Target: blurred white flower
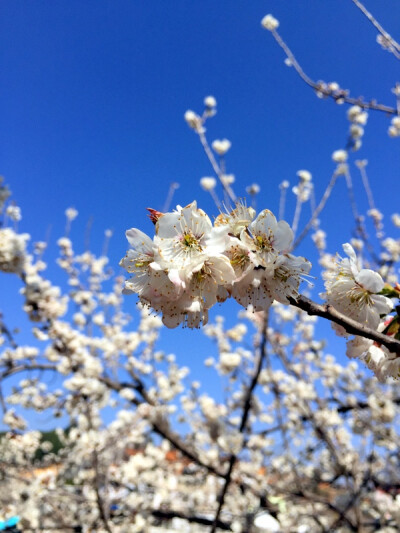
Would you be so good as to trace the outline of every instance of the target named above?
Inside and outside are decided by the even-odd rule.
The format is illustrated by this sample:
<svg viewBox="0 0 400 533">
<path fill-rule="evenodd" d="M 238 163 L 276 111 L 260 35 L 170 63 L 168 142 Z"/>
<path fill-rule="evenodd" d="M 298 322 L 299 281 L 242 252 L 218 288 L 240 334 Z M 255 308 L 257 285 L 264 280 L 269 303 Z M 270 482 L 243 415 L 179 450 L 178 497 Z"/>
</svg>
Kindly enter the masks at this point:
<svg viewBox="0 0 400 533">
<path fill-rule="evenodd" d="M 14 273 L 21 273 L 26 259 L 26 243 L 29 238 L 29 234 L 17 234 L 10 228 L 0 229 L 0 271 Z"/>
<path fill-rule="evenodd" d="M 339 84 L 336 82 L 330 82 L 328 85 L 329 90 L 333 92 L 335 92 L 339 90 L 340 88 Z"/>
<path fill-rule="evenodd" d="M 355 119 L 362 111 L 361 107 L 357 105 L 354 105 L 350 107 L 347 112 L 347 116 L 349 121 L 353 122 Z"/>
<path fill-rule="evenodd" d="M 266 14 L 263 18 L 261 22 L 262 26 L 269 31 L 273 31 L 279 27 L 279 22 L 274 16 L 270 14 Z"/>
<path fill-rule="evenodd" d="M 258 184 L 254 183 L 249 186 L 246 187 L 246 191 L 249 195 L 253 196 L 257 195 L 260 191 L 260 187 Z"/>
<path fill-rule="evenodd" d="M 219 362 L 221 371 L 224 375 L 232 372 L 240 365 L 241 360 L 241 356 L 236 352 L 232 353 L 224 352 L 220 354 Z"/>
<path fill-rule="evenodd" d="M 394 213 L 391 218 L 392 222 L 396 227 L 400 227 L 400 214 Z"/>
<path fill-rule="evenodd" d="M 232 174 L 224 174 L 226 175 L 222 175 L 221 178 L 222 183 L 226 186 L 228 186 L 235 182 L 235 176 Z"/>
<path fill-rule="evenodd" d="M 297 173 L 297 175 L 300 179 L 301 180 L 305 182 L 308 182 L 312 180 L 312 175 L 309 171 L 305 170 L 299 170 Z"/>
<path fill-rule="evenodd" d="M 187 110 L 184 115 L 184 118 L 187 123 L 189 127 L 199 132 L 202 128 L 202 119 L 195 112 L 191 110 Z"/>
<path fill-rule="evenodd" d="M 200 184 L 202 188 L 206 191 L 208 191 L 213 190 L 216 186 L 217 182 L 215 178 L 213 177 L 202 177 L 200 180 Z"/>
<path fill-rule="evenodd" d="M 6 209 L 6 215 L 12 220 L 16 222 L 20 221 L 22 218 L 21 211 L 20 207 L 19 207 L 15 205 L 9 205 Z"/>
<path fill-rule="evenodd" d="M 204 104 L 205 106 L 210 108 L 214 108 L 217 106 L 217 102 L 215 98 L 216 97 L 210 96 L 206 96 L 204 100 Z"/>
<path fill-rule="evenodd" d="M 350 135 L 355 139 L 362 137 L 364 133 L 364 129 L 360 126 L 356 124 L 352 124 L 350 128 Z"/>
<path fill-rule="evenodd" d="M 73 221 L 78 215 L 78 211 L 75 208 L 71 207 L 67 209 L 66 208 L 65 214 L 66 216 L 69 221 Z"/>
<path fill-rule="evenodd" d="M 396 116 L 392 118 L 390 128 L 389 126 L 388 133 L 391 138 L 392 137 L 399 137 L 400 135 L 400 116 Z"/>
<path fill-rule="evenodd" d="M 332 156 L 332 160 L 337 163 L 344 163 L 346 162 L 348 158 L 348 154 L 346 150 L 344 150 L 340 149 L 342 150 L 337 150 L 333 152 Z"/>
<path fill-rule="evenodd" d="M 221 140 L 217 139 L 212 142 L 212 147 L 217 154 L 221 156 L 225 155 L 231 147 L 231 142 L 227 139 L 223 139 Z"/>
</svg>

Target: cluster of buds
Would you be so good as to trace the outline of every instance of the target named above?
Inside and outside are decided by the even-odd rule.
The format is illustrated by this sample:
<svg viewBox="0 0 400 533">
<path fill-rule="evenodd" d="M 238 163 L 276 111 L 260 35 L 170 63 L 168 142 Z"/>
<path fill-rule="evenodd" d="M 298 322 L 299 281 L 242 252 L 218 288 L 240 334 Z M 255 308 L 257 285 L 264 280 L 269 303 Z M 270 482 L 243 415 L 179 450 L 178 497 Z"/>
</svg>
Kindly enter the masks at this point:
<svg viewBox="0 0 400 533">
<path fill-rule="evenodd" d="M 293 193 L 297 196 L 299 202 L 303 203 L 309 200 L 311 194 L 313 190 L 312 176 L 310 172 L 306 170 L 299 170 L 297 173 L 299 180 L 298 184 L 292 188 Z"/>
<path fill-rule="evenodd" d="M 390 137 L 400 137 L 400 116 L 397 115 L 392 118 L 391 123 L 391 124 L 388 129 L 388 133 Z"/>
<path fill-rule="evenodd" d="M 316 84 L 316 94 L 319 98 L 323 98 L 332 97 L 335 101 L 339 105 L 344 103 L 346 98 L 349 94 L 349 91 L 341 88 L 337 82 L 333 81 L 328 83 L 320 80 Z"/>
<path fill-rule="evenodd" d="M 368 113 L 362 109 L 359 105 L 354 105 L 350 107 L 347 113 L 347 117 L 351 124 L 349 132 L 350 138 L 350 142 L 351 146 L 354 151 L 358 150 L 361 146 L 361 139 L 364 134 L 364 130 L 363 126 L 365 126 L 367 122 L 368 118 Z"/>
</svg>

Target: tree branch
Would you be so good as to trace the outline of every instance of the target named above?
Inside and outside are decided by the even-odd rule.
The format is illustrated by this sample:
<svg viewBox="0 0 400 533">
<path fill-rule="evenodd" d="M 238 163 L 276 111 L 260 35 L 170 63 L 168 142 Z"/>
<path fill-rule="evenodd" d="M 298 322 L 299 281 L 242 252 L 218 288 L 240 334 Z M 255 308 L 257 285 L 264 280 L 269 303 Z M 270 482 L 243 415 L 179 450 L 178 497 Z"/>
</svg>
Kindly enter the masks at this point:
<svg viewBox="0 0 400 533">
<path fill-rule="evenodd" d="M 203 461 L 194 450 L 187 446 L 179 436 L 167 428 L 166 426 L 155 421 L 150 420 L 153 431 L 170 442 L 175 448 L 188 458 L 211 473 L 219 477 L 225 477 L 225 474 L 217 468 Z M 137 386 L 130 383 L 121 383 L 115 382 L 105 376 L 98 379 L 109 388 L 117 392 L 125 388 L 130 388 L 136 390 L 142 394 L 144 390 L 144 386 L 140 381 Z M 136 405 L 140 405 L 142 403 L 137 400 L 130 401 Z M 145 401 L 154 407 L 156 405 L 148 400 Z"/>
<path fill-rule="evenodd" d="M 155 510 L 150 513 L 155 517 L 164 520 L 170 520 L 173 518 L 180 518 L 186 520 L 191 523 L 195 523 L 207 526 L 208 525 L 212 525 L 212 520 L 204 517 L 198 516 L 188 516 L 184 514 L 173 511 L 159 510 Z M 228 523 L 218 520 L 217 525 L 218 529 L 227 531 L 231 531 L 231 527 Z"/>
<path fill-rule="evenodd" d="M 372 329 L 344 315 L 338 311 L 332 306 L 328 304 L 321 305 L 314 302 L 304 296 L 300 295 L 297 299 L 289 298 L 289 301 L 291 305 L 303 310 L 308 314 L 325 318 L 341 326 L 350 334 L 370 339 L 377 343 L 386 347 L 391 352 L 398 354 L 400 354 L 400 341 Z"/>
<path fill-rule="evenodd" d="M 400 45 L 390 36 L 373 16 L 365 7 L 359 0 L 352 0 L 353 2 L 360 10 L 379 32 L 387 43 L 392 46 L 387 49 L 394 54 L 397 59 L 400 59 Z"/>
<path fill-rule="evenodd" d="M 253 376 L 248 388 L 244 403 L 243 412 L 239 429 L 239 433 L 243 434 L 245 430 L 250 412 L 252 403 L 253 393 L 256 386 L 266 357 L 267 351 L 266 351 L 268 327 L 268 312 L 267 312 L 264 320 L 259 356 Z M 227 492 L 231 481 L 232 473 L 238 457 L 238 453 L 231 455 L 229 462 L 228 469 L 225 475 L 225 482 L 221 490 L 218 500 L 218 508 L 211 528 L 210 533 L 215 533 L 219 519 L 220 514 L 222 510 Z"/>
<path fill-rule="evenodd" d="M 397 109 L 383 104 L 378 103 L 374 100 L 366 102 L 361 98 L 363 97 L 355 98 L 349 96 L 349 91 L 343 89 L 331 90 L 324 82 L 315 82 L 305 73 L 292 52 L 280 35 L 276 30 L 272 30 L 271 32 L 277 43 L 284 51 L 291 64 L 304 82 L 315 90 L 315 91 L 323 96 L 332 98 L 335 102 L 346 103 L 352 105 L 357 105 L 365 110 L 369 109 L 383 112 L 388 114 L 397 115 Z"/>
</svg>

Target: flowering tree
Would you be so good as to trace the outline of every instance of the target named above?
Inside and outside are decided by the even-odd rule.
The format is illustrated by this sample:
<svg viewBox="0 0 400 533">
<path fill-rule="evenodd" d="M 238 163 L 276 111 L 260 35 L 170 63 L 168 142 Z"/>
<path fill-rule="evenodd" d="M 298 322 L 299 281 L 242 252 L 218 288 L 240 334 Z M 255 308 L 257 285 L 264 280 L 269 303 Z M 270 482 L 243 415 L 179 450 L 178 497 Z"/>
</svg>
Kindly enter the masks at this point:
<svg viewBox="0 0 400 533">
<path fill-rule="evenodd" d="M 287 181 L 282 183 L 278 218 L 265 205 L 260 212 L 235 195 L 232 177 L 226 170 L 226 156 L 232 144 L 226 139 L 208 142 L 205 125 L 216 114 L 216 98 L 206 97 L 202 114 L 187 110 L 184 120 L 198 137 L 215 173 L 199 182 L 215 201 L 217 217 L 213 221 L 195 202 L 168 212 L 149 209 L 156 233 L 152 237 L 133 227 L 125 233 L 130 247 L 120 264 L 130 275 L 115 277 L 105 254 L 76 253 L 68 233 L 78 212 L 68 208 L 65 235 L 60 238 L 57 262 L 66 275 L 67 288 L 56 287 L 46 276 L 45 243 L 39 242 L 29 249 L 29 234 L 19 232 L 20 210 L 12 201 L 7 184 L 0 184 L 0 270 L 3 276 L 17 276 L 33 342 L 21 343 L 6 319 L 6 308 L 0 323 L 0 401 L 7 430 L 0 441 L 2 519 L 19 514 L 23 530 L 59 530 L 125 532 L 166 531 L 397 531 L 400 525 L 398 430 L 400 358 L 398 261 L 400 240 L 384 236 L 382 214 L 375 206 L 364 160 L 355 161 L 367 194 L 374 238 L 357 204 L 353 188 L 350 154 L 360 148 L 369 110 L 390 115 L 389 137 L 400 137 L 399 86 L 394 87 L 396 107 L 354 98 L 336 83 L 315 82 L 307 76 L 278 31 L 279 22 L 269 14 L 261 22 L 286 53 L 286 61 L 318 95 L 348 105 L 349 137 L 345 148 L 333 151 L 334 172 L 320 200 L 316 203 L 311 173 L 300 169 L 295 189 L 296 205 L 292 225 L 284 220 Z M 203 360 L 208 371 L 221 375 L 224 393 L 211 390 L 159 346 L 163 328 L 181 327 L 198 328 L 214 343 L 215 356 Z M 345 177 L 355 224 L 355 237 L 344 235 L 343 256 L 328 254 L 322 224 L 323 210 L 339 177 Z M 322 320 L 329 320 L 351 360 L 343 367 L 327 349 L 318 327 Z M 48 413 L 61 420 L 52 439 L 27 425 L 29 409 Z M 209 309 L 230 299 L 236 300 L 240 309 L 235 326 L 227 327 L 222 315 L 209 319 Z M 399 59 L 400 47 L 358 0 L 352 0 L 379 31 L 378 43 Z M 297 248 L 307 238 L 315 244 L 315 260 L 297 255 Z M 300 214 L 305 203 L 311 204 L 311 219 L 300 229 Z M 325 293 L 314 294 L 312 281 L 323 277 Z M 253 201 L 260 187 L 253 183 L 247 191 Z M 134 318 L 127 314 L 136 298 L 138 305 Z M 400 228 L 400 215 L 392 215 L 393 227 Z"/>
</svg>

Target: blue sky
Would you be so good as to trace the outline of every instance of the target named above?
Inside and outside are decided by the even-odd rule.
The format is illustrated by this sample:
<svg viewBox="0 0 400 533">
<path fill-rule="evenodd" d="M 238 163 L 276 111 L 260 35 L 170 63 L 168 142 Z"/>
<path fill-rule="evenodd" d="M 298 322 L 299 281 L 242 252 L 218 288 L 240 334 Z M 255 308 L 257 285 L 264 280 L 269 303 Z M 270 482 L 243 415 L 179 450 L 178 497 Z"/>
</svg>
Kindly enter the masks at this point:
<svg viewBox="0 0 400 533">
<path fill-rule="evenodd" d="M 38 0 L 34 2 L 10 0 L 0 4 L 0 122 L 0 173 L 5 176 L 24 215 L 19 228 L 32 234 L 32 240 L 44 240 L 51 225 L 49 261 L 56 251 L 55 241 L 63 233 L 65 208 L 73 205 L 80 213 L 72 232 L 78 250 L 82 250 L 84 229 L 89 218 L 94 217 L 91 239 L 93 251 L 100 253 L 105 228 L 114 229 L 109 260 L 118 272 L 118 261 L 126 251 L 125 230 L 135 226 L 151 234 L 153 228 L 146 216 L 145 207 L 162 208 L 170 182 L 181 183 L 174 200 L 183 206 L 195 199 L 211 215 L 217 214 L 212 202 L 198 184 L 200 178 L 212 172 L 197 139 L 182 118 L 188 108 L 201 112 L 204 95 L 213 94 L 218 102 L 218 113 L 208 125 L 209 140 L 226 137 L 233 143 L 227 159 L 228 171 L 236 174 L 236 193 L 243 197 L 247 185 L 255 181 L 262 187 L 257 206 L 278 212 L 278 184 L 286 178 L 294 186 L 296 170 L 307 169 L 314 175 L 316 194 L 319 200 L 334 168 L 330 153 L 345 146 L 348 127 L 345 106 L 340 107 L 329 101 L 321 101 L 298 78 L 293 69 L 284 66 L 284 56 L 270 34 L 261 28 L 260 19 L 271 11 L 280 21 L 280 32 L 311 78 L 337 82 L 355 96 L 364 95 L 394 106 L 392 88 L 399 79 L 399 63 L 375 43 L 376 32 L 350 0 L 262 0 L 143 1 L 135 0 Z M 389 213 L 398 210 L 400 152 L 398 139 L 389 139 L 386 133 L 390 120 L 381 113 L 371 114 L 362 148 L 354 158 L 369 158 L 368 168 L 377 206 Z M 329 231 L 328 246 L 331 252 L 341 251 L 341 244 L 349 240 L 353 226 L 343 180 L 337 186 L 322 218 L 322 228 Z M 400 3 L 396 0 L 365 2 L 389 33 L 400 36 Z M 18 281 L 0 276 L 0 308 L 11 318 L 16 311 L 13 293 Z M 165 341 L 170 350 L 184 348 L 200 335 L 196 332 L 166 332 Z M 361 213 L 367 210 L 365 194 L 357 183 L 357 196 Z M 312 253 L 306 243 L 301 253 Z M 295 204 L 291 197 L 289 213 Z"/>
</svg>

